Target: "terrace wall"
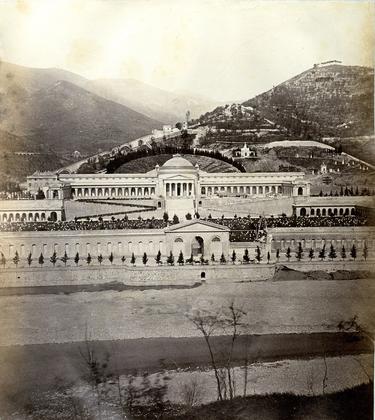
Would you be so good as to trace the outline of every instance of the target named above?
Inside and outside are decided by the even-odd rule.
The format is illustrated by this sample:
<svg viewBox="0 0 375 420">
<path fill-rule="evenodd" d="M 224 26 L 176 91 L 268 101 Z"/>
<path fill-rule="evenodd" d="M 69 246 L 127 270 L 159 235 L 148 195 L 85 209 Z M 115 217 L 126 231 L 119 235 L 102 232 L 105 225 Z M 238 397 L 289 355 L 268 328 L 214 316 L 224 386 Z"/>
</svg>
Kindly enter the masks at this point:
<svg viewBox="0 0 375 420">
<path fill-rule="evenodd" d="M 348 257 L 350 254 L 350 249 L 355 243 L 358 253 L 358 257 L 362 256 L 364 244 L 366 243 L 369 252 L 369 256 L 375 255 L 375 227 L 357 227 L 350 226 L 346 227 L 306 227 L 298 228 L 294 227 L 278 228 L 274 228 L 268 229 L 268 240 L 272 251 L 275 252 L 277 248 L 283 253 L 289 246 L 292 251 L 296 250 L 300 242 L 304 250 L 310 249 L 319 250 L 325 244 L 328 253 L 331 244 L 334 246 L 338 255 L 342 247 L 345 246 Z"/>
</svg>

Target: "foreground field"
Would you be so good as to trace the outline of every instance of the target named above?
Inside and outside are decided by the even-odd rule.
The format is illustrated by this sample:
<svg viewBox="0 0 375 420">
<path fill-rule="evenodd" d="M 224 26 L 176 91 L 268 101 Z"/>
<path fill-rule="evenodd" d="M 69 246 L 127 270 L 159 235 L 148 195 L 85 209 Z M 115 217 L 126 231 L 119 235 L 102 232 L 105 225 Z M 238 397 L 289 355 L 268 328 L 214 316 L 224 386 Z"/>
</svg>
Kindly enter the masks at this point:
<svg viewBox="0 0 375 420">
<path fill-rule="evenodd" d="M 162 392 L 164 403 L 158 402 L 159 418 L 203 418 L 216 418 L 218 408 L 205 407 L 187 413 L 184 389 L 197 379 L 200 391 L 200 404 L 216 400 L 216 383 L 205 341 L 187 316 L 205 309 L 211 314 L 217 314 L 233 302 L 245 312 L 231 363 L 236 380 L 236 395 L 242 395 L 245 388 L 247 395 L 264 395 L 276 393 L 267 413 L 259 412 L 260 419 L 279 419 L 356 418 L 352 417 L 326 417 L 327 413 L 338 413 L 341 406 L 334 397 L 323 396 L 323 400 L 309 400 L 307 412 L 300 404 L 308 402 L 301 397 L 289 396 L 285 407 L 281 406 L 279 393 L 287 392 L 311 396 L 332 392 L 370 382 L 373 376 L 373 347 L 371 339 L 375 316 L 375 280 L 365 271 L 339 271 L 329 274 L 324 271 L 302 272 L 283 269 L 276 272 L 272 280 L 239 281 L 235 278 L 176 287 L 162 287 L 126 286 L 121 283 L 73 287 L 60 285 L 49 286 L 32 287 L 2 287 L 0 298 L 2 310 L 0 361 L 0 417 L 15 419 L 43 419 L 54 420 L 83 418 L 120 419 L 129 414 L 129 402 L 121 402 L 120 395 L 129 396 L 130 384 L 140 392 Z M 231 341 L 224 327 L 215 331 L 212 341 L 214 355 L 219 366 L 225 366 Z M 93 355 L 110 380 L 100 379 L 98 387 L 93 384 L 85 353 Z M 247 418 L 251 405 L 257 414 L 256 401 L 247 399 L 233 404 L 243 406 L 242 418 Z M 149 414 L 134 418 L 155 418 L 155 408 L 143 407 Z M 290 400 L 294 398 L 292 405 L 299 407 L 296 413 L 283 417 L 284 409 L 290 414 Z M 359 404 L 370 404 L 365 394 L 355 395 Z M 352 333 L 359 323 L 365 334 Z M 224 402 L 222 418 L 228 418 L 228 408 Z"/>
<path fill-rule="evenodd" d="M 194 310 L 204 308 L 214 312 L 234 301 L 246 311 L 246 325 L 243 332 L 249 334 L 318 332 L 327 331 L 336 331 L 338 323 L 357 316 L 359 324 L 369 332 L 374 331 L 375 309 L 375 279 L 340 280 L 304 280 L 301 274 L 301 279 L 261 282 L 238 282 L 233 278 L 219 284 L 209 283 L 193 288 L 151 290 L 124 290 L 120 292 L 112 290 L 93 292 L 79 292 L 66 295 L 57 294 L 39 295 L 1 296 L 2 320 L 0 327 L 1 345 L 28 344 L 81 341 L 88 335 L 91 340 L 107 340 L 156 337 L 190 337 L 200 335 L 186 316 Z"/>
</svg>

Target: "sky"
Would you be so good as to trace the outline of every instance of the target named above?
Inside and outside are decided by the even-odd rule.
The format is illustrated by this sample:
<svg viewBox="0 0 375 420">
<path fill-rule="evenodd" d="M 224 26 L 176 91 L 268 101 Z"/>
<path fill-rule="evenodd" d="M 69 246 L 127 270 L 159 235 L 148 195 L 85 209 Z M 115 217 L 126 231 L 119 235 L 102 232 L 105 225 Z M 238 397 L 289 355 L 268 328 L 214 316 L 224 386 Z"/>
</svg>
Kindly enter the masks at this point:
<svg viewBox="0 0 375 420">
<path fill-rule="evenodd" d="M 341 1 L 319 0 L 313 1 L 237 0 L 20 0 L 0 0 L 0 59 L 29 67 L 54 67 L 66 69 L 91 79 L 102 78 L 132 78 L 171 91 L 195 93 L 219 101 L 233 101 L 247 99 L 313 66 L 313 64 L 329 60 L 339 60 L 348 65 L 374 66 L 374 31 L 375 3 L 364 1 Z"/>
</svg>

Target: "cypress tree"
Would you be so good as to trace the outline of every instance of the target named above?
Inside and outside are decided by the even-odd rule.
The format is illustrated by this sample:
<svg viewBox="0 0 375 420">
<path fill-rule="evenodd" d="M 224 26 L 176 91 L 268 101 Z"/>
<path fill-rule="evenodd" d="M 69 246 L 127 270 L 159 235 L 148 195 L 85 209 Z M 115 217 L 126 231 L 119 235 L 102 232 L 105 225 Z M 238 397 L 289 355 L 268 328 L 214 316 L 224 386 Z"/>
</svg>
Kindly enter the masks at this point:
<svg viewBox="0 0 375 420">
<path fill-rule="evenodd" d="M 333 244 L 331 244 L 329 254 L 329 258 L 331 258 L 331 261 L 337 257 L 335 248 L 334 248 Z"/>
<path fill-rule="evenodd" d="M 346 251 L 345 246 L 342 246 L 341 253 L 341 257 L 344 261 L 346 258 Z"/>
</svg>

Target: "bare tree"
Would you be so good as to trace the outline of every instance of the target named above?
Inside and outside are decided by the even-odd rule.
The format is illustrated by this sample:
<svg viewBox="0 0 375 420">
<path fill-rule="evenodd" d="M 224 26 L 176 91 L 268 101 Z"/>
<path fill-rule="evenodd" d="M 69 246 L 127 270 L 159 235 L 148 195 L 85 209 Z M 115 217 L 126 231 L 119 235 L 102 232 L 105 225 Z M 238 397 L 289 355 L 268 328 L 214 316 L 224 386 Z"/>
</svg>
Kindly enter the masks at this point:
<svg viewBox="0 0 375 420">
<path fill-rule="evenodd" d="M 84 348 L 79 348 L 79 352 L 87 368 L 89 376 L 89 381 L 97 397 L 98 415 L 100 420 L 102 417 L 102 395 L 100 387 L 103 384 L 105 384 L 108 378 L 107 369 L 109 359 L 109 355 L 106 356 L 104 361 L 101 361 L 94 349 L 90 341 L 87 331 L 87 327 L 86 325 Z"/>
<path fill-rule="evenodd" d="M 247 314 L 240 308 L 236 307 L 233 300 L 228 307 L 229 311 L 229 316 L 225 319 L 226 327 L 229 327 L 231 334 L 231 344 L 230 349 L 228 355 L 226 366 L 228 378 L 229 398 L 233 399 L 235 395 L 235 383 L 233 373 L 232 360 L 235 343 L 236 340 L 240 334 L 239 329 L 241 322 L 242 317 Z"/>
<path fill-rule="evenodd" d="M 322 392 L 323 396 L 325 394 L 325 390 L 327 386 L 328 374 L 328 368 L 327 363 L 326 356 L 324 353 L 323 357 L 324 365 L 324 374 L 322 382 Z"/>
<path fill-rule="evenodd" d="M 218 399 L 221 401 L 228 398 L 232 400 L 235 396 L 235 383 L 234 372 L 232 364 L 233 355 L 236 341 L 240 333 L 239 329 L 243 316 L 247 314 L 240 308 L 235 306 L 233 301 L 226 307 L 224 307 L 215 312 L 211 312 L 203 310 L 196 311 L 190 318 L 197 330 L 201 332 L 205 340 L 209 352 L 211 364 L 214 371 L 217 387 Z M 220 368 L 215 356 L 211 340 L 212 335 L 219 330 L 230 332 L 231 339 L 229 349 L 223 356 L 225 363 L 223 368 Z"/>
<path fill-rule="evenodd" d="M 218 330 L 221 326 L 218 318 L 218 314 L 213 314 L 203 310 L 199 310 L 189 317 L 191 321 L 199 332 L 201 332 L 203 336 L 207 346 L 209 352 L 211 364 L 214 371 L 217 387 L 218 400 L 223 401 L 222 387 L 222 383 L 219 372 L 219 369 L 215 358 L 211 341 L 211 338 L 214 332 Z"/>
</svg>

